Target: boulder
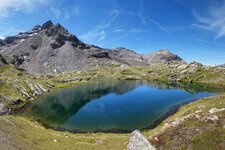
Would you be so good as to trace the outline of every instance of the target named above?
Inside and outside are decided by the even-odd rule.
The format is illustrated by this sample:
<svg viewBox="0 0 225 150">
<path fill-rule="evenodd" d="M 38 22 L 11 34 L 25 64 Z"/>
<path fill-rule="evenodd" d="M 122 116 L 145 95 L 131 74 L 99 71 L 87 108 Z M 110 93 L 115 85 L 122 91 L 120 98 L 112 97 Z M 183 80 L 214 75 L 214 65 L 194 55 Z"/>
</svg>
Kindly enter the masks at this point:
<svg viewBox="0 0 225 150">
<path fill-rule="evenodd" d="M 219 121 L 219 117 L 215 115 L 211 116 L 209 116 L 205 119 L 208 121 L 214 122 L 215 123 Z"/>
<path fill-rule="evenodd" d="M 129 137 L 129 142 L 127 146 L 127 150 L 155 150 L 155 148 L 148 140 L 145 136 L 140 133 L 140 131 L 136 130 L 132 132 L 130 138 Z"/>
<path fill-rule="evenodd" d="M 220 109 L 213 107 L 215 108 L 211 108 L 209 111 L 210 115 L 211 114 L 218 112 L 225 111 L 225 108 L 220 108 Z"/>
</svg>

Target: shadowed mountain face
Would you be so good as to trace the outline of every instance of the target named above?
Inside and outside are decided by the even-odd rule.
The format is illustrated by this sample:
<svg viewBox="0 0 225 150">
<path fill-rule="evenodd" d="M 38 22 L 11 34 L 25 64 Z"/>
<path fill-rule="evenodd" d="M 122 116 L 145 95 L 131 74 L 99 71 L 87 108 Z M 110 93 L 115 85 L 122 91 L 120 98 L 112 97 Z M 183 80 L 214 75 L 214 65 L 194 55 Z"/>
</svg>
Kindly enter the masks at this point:
<svg viewBox="0 0 225 150">
<path fill-rule="evenodd" d="M 7 64 L 7 62 L 5 58 L 0 54 L 0 67 Z"/>
<path fill-rule="evenodd" d="M 4 40 L 0 40 L 0 52 L 9 62 L 14 64 L 21 68 L 26 70 L 32 74 L 46 75 L 64 72 L 69 72 L 81 70 L 91 69 L 105 65 L 132 66 L 146 66 L 150 64 L 159 63 L 163 63 L 174 60 L 183 62 L 179 56 L 172 54 L 167 51 L 166 54 L 161 52 L 156 55 L 149 55 L 143 56 L 134 52 L 134 51 L 123 48 L 117 48 L 112 50 L 108 49 L 104 49 L 96 46 L 86 44 L 79 40 L 76 36 L 69 33 L 68 30 L 63 27 L 59 24 L 53 24 L 50 20 L 41 26 L 37 25 L 31 30 L 27 32 L 22 32 L 15 36 L 6 37 Z"/>
</svg>

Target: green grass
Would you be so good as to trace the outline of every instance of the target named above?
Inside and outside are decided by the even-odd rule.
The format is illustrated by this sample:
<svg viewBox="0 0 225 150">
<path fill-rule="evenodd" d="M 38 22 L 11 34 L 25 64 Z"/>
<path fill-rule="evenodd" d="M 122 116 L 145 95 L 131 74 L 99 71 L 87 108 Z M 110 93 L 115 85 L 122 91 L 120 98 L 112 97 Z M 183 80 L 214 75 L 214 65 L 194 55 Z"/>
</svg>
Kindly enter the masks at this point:
<svg viewBox="0 0 225 150">
<path fill-rule="evenodd" d="M 9 65 L 0 68 L 0 95 L 6 97 L 7 103 L 15 99 L 21 98 L 26 103 L 24 99 L 13 86 L 14 82 L 26 88 L 30 92 L 25 82 L 23 81 L 30 80 L 36 83 L 40 83 L 45 86 L 48 82 L 54 85 L 54 89 L 77 85 L 85 82 L 90 79 L 107 78 L 118 78 L 146 80 L 150 82 L 157 81 L 157 84 L 168 84 L 168 86 L 174 85 L 173 83 L 170 78 L 181 78 L 181 83 L 175 84 L 178 88 L 182 88 L 186 90 L 193 89 L 193 85 L 196 89 L 205 87 L 208 89 L 215 90 L 217 88 L 224 89 L 225 85 L 225 71 L 212 68 L 202 68 L 193 74 L 180 74 L 176 67 L 159 64 L 146 67 L 127 67 L 129 68 L 107 67 L 103 66 L 97 70 L 93 70 L 63 74 L 59 74 L 49 78 L 45 77 L 35 77 L 23 71 L 20 71 Z M 10 115 L 11 116 L 0 116 L 0 133 L 5 136 L 0 136 L 0 149 L 9 149 L 9 144 L 20 147 L 22 149 L 81 149 L 126 149 L 127 141 L 128 143 L 129 134 L 90 133 L 82 134 L 74 134 L 67 132 L 62 132 L 46 129 L 40 124 L 26 117 Z M 163 146 L 167 148 L 187 149 L 187 142 L 191 143 L 192 149 L 213 149 L 224 148 L 223 140 L 225 139 L 224 130 L 221 126 L 225 123 L 224 118 L 225 114 L 220 112 L 221 121 L 220 125 L 208 124 L 208 128 L 205 127 L 207 124 L 198 120 L 187 120 L 180 126 L 166 130 L 164 134 L 160 137 L 160 143 L 152 142 L 158 147 Z M 195 102 L 190 103 L 180 108 L 176 113 L 165 120 L 157 127 L 151 130 L 145 130 L 144 134 L 148 137 L 162 132 L 162 128 L 164 124 L 178 118 L 194 112 L 194 111 L 199 110 L 198 106 L 204 105 L 202 115 L 206 114 L 208 110 L 214 107 L 221 108 L 225 108 L 225 95 L 222 94 L 218 96 L 208 98 L 204 98 Z M 183 132 L 187 129 L 191 131 L 196 128 L 206 128 L 200 135 L 193 135 L 192 139 L 187 139 L 179 144 L 177 146 L 177 139 L 173 138 L 177 136 L 173 133 Z M 82 79 L 82 82 L 62 83 L 63 80 L 72 78 L 75 77 Z M 24 103 L 15 107 L 22 108 Z M 187 83 L 192 80 L 193 84 Z"/>
</svg>

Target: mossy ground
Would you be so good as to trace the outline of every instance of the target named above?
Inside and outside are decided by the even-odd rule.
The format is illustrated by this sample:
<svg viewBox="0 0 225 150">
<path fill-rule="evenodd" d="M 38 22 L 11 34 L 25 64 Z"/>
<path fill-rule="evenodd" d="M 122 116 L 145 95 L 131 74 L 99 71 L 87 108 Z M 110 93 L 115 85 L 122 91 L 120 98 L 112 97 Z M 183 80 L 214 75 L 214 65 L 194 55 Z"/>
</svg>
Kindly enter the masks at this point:
<svg viewBox="0 0 225 150">
<path fill-rule="evenodd" d="M 62 132 L 44 128 L 42 125 L 37 122 L 24 117 L 13 115 L 8 116 L 0 116 L 0 149 L 8 149 L 10 144 L 13 148 L 28 149 L 53 149 L 57 150 L 66 149 L 113 149 L 126 149 L 127 141 L 128 143 L 129 134 L 95 133 L 75 134 L 67 132 Z M 220 119 L 219 123 L 206 122 L 193 119 L 188 119 L 182 124 L 174 128 L 170 128 L 163 133 L 158 135 L 159 142 L 153 141 L 154 145 L 163 149 L 186 149 L 191 146 L 191 148 L 196 149 L 219 149 L 224 148 L 225 136 L 225 129 L 222 127 L 225 123 L 224 115 L 225 116 L 224 112 L 216 113 Z M 162 128 L 164 124 L 173 120 L 194 112 L 200 109 L 204 111 L 200 114 L 206 114 L 210 109 L 214 107 L 219 108 L 225 108 L 225 96 L 223 93 L 222 95 L 206 98 L 204 98 L 198 101 L 190 103 L 180 108 L 177 113 L 171 116 L 164 121 L 156 128 L 151 130 L 146 130 L 142 133 L 148 137 L 160 133 Z M 207 107 L 202 108 L 198 108 L 203 105 Z"/>
<path fill-rule="evenodd" d="M 9 65 L 0 68 L 0 95 L 6 97 L 7 102 L 18 98 L 25 100 L 12 85 L 16 83 L 28 88 L 24 81 L 29 79 L 44 85 L 48 83 L 54 84 L 56 88 L 62 88 L 68 86 L 74 85 L 81 82 L 67 83 L 61 82 L 62 80 L 74 78 L 74 77 L 82 79 L 81 83 L 90 79 L 108 77 L 119 79 L 138 79 L 152 81 L 170 82 L 171 78 L 178 79 L 185 83 L 192 81 L 195 83 L 201 83 L 222 89 L 225 87 L 225 70 L 219 70 L 215 68 L 202 68 L 194 73 L 185 74 L 181 74 L 180 71 L 173 66 L 163 65 L 156 65 L 148 67 L 131 67 L 127 68 L 109 67 L 103 67 L 98 70 L 91 70 L 83 72 L 79 72 L 63 74 L 59 74 L 53 77 L 35 77 L 23 71 L 18 70 Z M 21 116 L 10 115 L 6 116 L 0 116 L 0 149 L 60 149 L 120 149 L 126 149 L 127 142 L 130 134 L 93 133 L 79 134 L 75 134 L 67 132 L 61 132 L 50 129 L 45 129 L 42 125 L 37 122 Z M 207 106 L 199 113 L 203 115 L 208 113 L 208 110 L 214 107 L 221 108 L 225 108 L 225 94 L 220 94 L 219 96 L 204 98 L 195 102 L 190 103 L 180 108 L 176 113 L 165 120 L 158 126 L 154 129 L 150 130 L 145 130 L 144 134 L 148 137 L 158 134 L 159 141 L 151 140 L 156 147 L 164 149 L 224 149 L 225 132 L 223 126 L 225 124 L 224 119 L 225 113 L 221 112 L 217 114 L 220 119 L 219 123 L 202 122 L 202 121 L 189 119 L 184 121 L 184 123 L 174 128 L 170 128 L 161 134 L 160 134 L 164 124 L 178 118 L 194 112 L 199 109 L 199 105 Z M 197 134 L 196 129 L 202 131 Z"/>
</svg>

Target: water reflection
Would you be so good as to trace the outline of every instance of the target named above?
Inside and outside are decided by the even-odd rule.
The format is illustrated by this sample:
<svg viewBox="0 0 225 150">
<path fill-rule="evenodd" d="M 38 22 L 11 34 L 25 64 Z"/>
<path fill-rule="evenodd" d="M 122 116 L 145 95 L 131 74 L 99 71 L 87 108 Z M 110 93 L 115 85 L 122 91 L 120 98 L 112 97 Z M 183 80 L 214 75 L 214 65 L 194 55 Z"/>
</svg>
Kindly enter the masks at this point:
<svg viewBox="0 0 225 150">
<path fill-rule="evenodd" d="M 177 104 L 210 95 L 214 95 L 216 93 L 204 92 L 199 91 L 206 91 L 199 88 L 191 91 L 191 93 L 181 90 L 172 88 L 172 85 L 154 84 L 150 84 L 140 81 L 112 80 L 101 80 L 103 81 L 98 81 L 67 88 L 55 90 L 35 101 L 29 109 L 25 113 L 30 116 L 31 116 L 52 128 L 61 128 L 74 131 L 82 131 L 86 132 L 90 131 L 123 130 L 130 130 L 146 128 L 168 112 L 169 108 Z"/>
</svg>

